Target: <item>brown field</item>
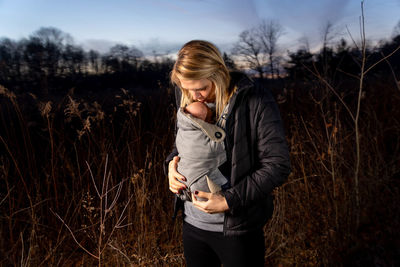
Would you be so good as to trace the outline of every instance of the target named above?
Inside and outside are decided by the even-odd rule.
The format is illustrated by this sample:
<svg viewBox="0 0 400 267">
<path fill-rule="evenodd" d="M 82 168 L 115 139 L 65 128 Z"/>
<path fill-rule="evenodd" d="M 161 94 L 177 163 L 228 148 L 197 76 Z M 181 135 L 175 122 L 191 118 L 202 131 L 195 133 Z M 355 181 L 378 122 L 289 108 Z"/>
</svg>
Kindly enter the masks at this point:
<svg viewBox="0 0 400 267">
<path fill-rule="evenodd" d="M 40 99 L 32 94 L 16 94 L 0 86 L 0 126 L 0 266 L 180 266 L 184 265 L 181 237 L 181 215 L 175 221 L 171 220 L 173 200 L 161 164 L 172 147 L 174 135 L 174 97 L 167 85 L 160 85 L 159 91 L 139 98 L 128 90 L 113 92 L 101 97 L 93 98 L 76 95 L 71 91 L 63 97 Z M 400 91 L 386 79 L 378 77 L 365 83 L 361 95 L 357 83 L 331 88 L 322 82 L 289 85 L 277 96 L 285 126 L 291 155 L 292 171 L 287 182 L 275 191 L 275 210 L 272 220 L 265 226 L 266 266 L 361 266 L 367 263 L 382 266 L 399 265 L 400 163 Z M 335 95 L 336 90 L 342 92 L 339 97 Z"/>
</svg>

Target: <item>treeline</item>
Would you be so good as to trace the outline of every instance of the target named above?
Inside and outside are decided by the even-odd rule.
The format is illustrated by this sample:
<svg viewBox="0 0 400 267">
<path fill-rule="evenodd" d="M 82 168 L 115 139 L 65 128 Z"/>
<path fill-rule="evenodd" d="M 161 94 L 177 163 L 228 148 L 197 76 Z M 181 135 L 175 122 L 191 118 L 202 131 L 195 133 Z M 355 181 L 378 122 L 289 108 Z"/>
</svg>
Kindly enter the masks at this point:
<svg viewBox="0 0 400 267">
<path fill-rule="evenodd" d="M 166 56 L 157 57 L 156 60 L 149 60 L 137 47 L 118 44 L 110 48 L 108 52 L 103 54 L 93 50 L 86 51 L 81 47 L 74 44 L 71 36 L 56 28 L 40 28 L 28 38 L 15 41 L 8 38 L 0 38 L 0 84 L 16 92 L 30 92 L 42 95 L 64 93 L 72 88 L 77 90 L 94 91 L 110 88 L 146 88 L 146 90 L 157 89 L 160 83 L 167 84 L 169 72 L 173 64 L 173 59 Z M 336 44 L 329 46 L 326 41 L 318 52 L 311 52 L 307 45 L 294 52 L 288 51 L 286 56 L 279 52 L 278 38 L 282 35 L 282 27 L 276 22 L 263 23 L 258 28 L 247 30 L 241 33 L 236 44 L 229 55 L 224 52 L 224 58 L 228 66 L 232 69 L 239 67 L 255 71 L 257 77 L 275 80 L 284 78 L 288 81 L 315 81 L 323 77 L 331 82 L 338 83 L 355 78 L 359 74 L 361 54 L 360 50 L 356 43 L 349 45 L 347 41 L 343 39 Z M 396 74 L 400 72 L 400 53 L 395 53 L 386 59 L 382 59 L 394 52 L 400 46 L 400 34 L 387 41 L 382 41 L 375 47 L 368 48 L 366 52 L 367 62 L 367 68 L 381 60 L 383 61 L 372 69 L 374 75 L 389 74 L 397 80 Z M 236 64 L 233 58 L 243 64 Z M 268 39 L 264 36 L 276 36 Z"/>
<path fill-rule="evenodd" d="M 27 91 L 44 95 L 64 92 L 72 88 L 90 90 L 98 90 L 106 88 L 129 88 L 136 87 L 156 88 L 160 82 L 165 82 L 173 63 L 169 57 L 163 57 L 158 61 L 151 61 L 144 56 L 143 52 L 133 46 L 129 47 L 125 45 L 118 44 L 110 48 L 109 52 L 102 54 L 94 50 L 86 51 L 79 46 L 74 44 L 70 35 L 58 29 L 50 27 L 51 28 L 42 28 L 32 34 L 29 38 L 16 41 L 6 38 L 0 39 L 0 84 L 17 92 Z"/>
<path fill-rule="evenodd" d="M 304 37 L 299 40 L 300 47 L 295 51 L 288 51 L 284 52 L 284 46 L 278 41 L 285 33 L 283 26 L 277 21 L 273 20 L 264 20 L 259 25 L 241 32 L 232 50 L 232 54 L 240 63 L 241 67 L 252 70 L 259 79 L 276 79 L 285 77 L 290 81 L 300 82 L 321 80 L 321 77 L 331 82 L 340 82 L 353 79 L 359 74 L 361 68 L 362 54 L 362 42 L 357 43 L 350 35 L 351 45 L 343 38 L 336 42 L 337 34 L 334 33 L 334 25 L 328 21 L 323 30 L 321 38 L 321 47 L 319 50 L 312 52 L 307 38 Z M 400 43 L 400 23 L 393 29 L 393 37 L 387 41 L 380 41 L 377 45 L 373 46 L 366 41 L 367 48 L 365 52 L 366 64 L 365 68 L 367 69 L 377 62 L 389 55 L 392 55 L 382 62 L 385 63 L 370 69 L 376 74 L 399 73 L 400 65 L 400 53 L 396 53 Z"/>
<path fill-rule="evenodd" d="M 306 81 L 318 79 L 318 75 L 326 79 L 340 81 L 355 78 L 360 72 L 362 54 L 360 48 L 355 44 L 351 46 L 342 38 L 336 46 L 331 47 L 325 46 L 317 53 L 312 53 L 306 48 L 302 48 L 295 52 L 289 53 L 289 59 L 285 68 L 289 79 L 293 81 L 304 80 Z M 386 42 L 382 42 L 377 46 L 366 49 L 366 69 L 370 68 L 374 64 L 381 61 L 381 63 L 371 68 L 373 75 L 386 75 L 388 72 L 394 74 L 400 73 L 400 52 L 395 52 L 400 45 L 400 34 Z"/>
</svg>

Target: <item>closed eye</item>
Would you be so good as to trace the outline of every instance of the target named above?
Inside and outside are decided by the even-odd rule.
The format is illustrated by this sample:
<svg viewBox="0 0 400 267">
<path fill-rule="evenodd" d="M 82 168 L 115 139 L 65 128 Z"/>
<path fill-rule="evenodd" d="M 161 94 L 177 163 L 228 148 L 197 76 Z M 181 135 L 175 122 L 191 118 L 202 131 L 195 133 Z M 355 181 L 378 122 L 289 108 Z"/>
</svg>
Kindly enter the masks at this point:
<svg viewBox="0 0 400 267">
<path fill-rule="evenodd" d="M 205 87 L 197 89 L 183 89 L 185 90 L 198 92 L 199 91 L 204 91 L 208 88 L 207 87 L 206 85 Z"/>
</svg>

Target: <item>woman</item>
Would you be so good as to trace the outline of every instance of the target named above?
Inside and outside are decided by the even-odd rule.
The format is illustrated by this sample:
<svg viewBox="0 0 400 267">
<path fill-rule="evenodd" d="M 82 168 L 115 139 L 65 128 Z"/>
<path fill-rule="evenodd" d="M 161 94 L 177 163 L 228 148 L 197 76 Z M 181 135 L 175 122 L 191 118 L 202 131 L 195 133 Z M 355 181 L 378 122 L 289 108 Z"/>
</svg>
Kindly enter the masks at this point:
<svg viewBox="0 0 400 267">
<path fill-rule="evenodd" d="M 278 108 L 270 93 L 254 83 L 245 74 L 229 72 L 217 48 L 210 42 L 195 40 L 185 44 L 178 53 L 178 57 L 171 73 L 171 80 L 176 86 L 177 107 L 184 107 L 193 102 L 214 103 L 216 116 L 226 132 L 225 147 L 227 160 L 219 169 L 229 182 L 229 186 L 217 193 L 193 192 L 191 205 L 200 213 L 223 215 L 217 226 L 214 220 L 207 225 L 202 222 L 199 227 L 192 219 L 189 224 L 185 218 L 192 215 L 186 211 L 187 204 L 182 205 L 181 200 L 176 197 L 175 214 L 178 208 L 184 206 L 183 241 L 185 258 L 188 266 L 260 266 L 264 266 L 265 245 L 263 227 L 272 214 L 273 208 L 273 199 L 271 194 L 274 188 L 282 184 L 290 173 L 290 165 L 288 149 Z M 177 195 L 186 189 L 182 182 L 187 179 L 177 171 L 179 159 L 176 147 L 166 160 L 165 170 L 168 174 L 170 190 Z M 199 198 L 207 200 L 201 202 Z"/>
</svg>

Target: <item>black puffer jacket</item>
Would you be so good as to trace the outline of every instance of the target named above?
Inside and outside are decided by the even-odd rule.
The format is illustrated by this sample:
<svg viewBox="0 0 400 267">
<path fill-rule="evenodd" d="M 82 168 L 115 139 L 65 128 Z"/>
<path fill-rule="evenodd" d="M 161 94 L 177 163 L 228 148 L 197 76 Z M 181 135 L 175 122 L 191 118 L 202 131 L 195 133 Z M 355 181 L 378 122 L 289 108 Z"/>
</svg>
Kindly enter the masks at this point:
<svg viewBox="0 0 400 267">
<path fill-rule="evenodd" d="M 231 73 L 231 86 L 237 86 L 237 90 L 230 100 L 228 114 L 226 120 L 226 137 L 225 142 L 228 160 L 221 170 L 223 174 L 230 178 L 231 188 L 223 192 L 229 207 L 229 211 L 225 213 L 224 234 L 230 236 L 237 236 L 262 228 L 273 213 L 273 199 L 271 194 L 274 188 L 284 183 L 290 172 L 290 164 L 288 148 L 278 108 L 271 93 L 252 82 L 246 75 L 239 73 Z M 164 164 L 166 175 L 168 163 L 177 153 L 176 148 L 167 158 Z M 182 206 L 179 199 L 175 199 L 175 212 Z M 181 94 L 179 88 L 176 92 L 177 103 L 179 106 Z"/>
</svg>

